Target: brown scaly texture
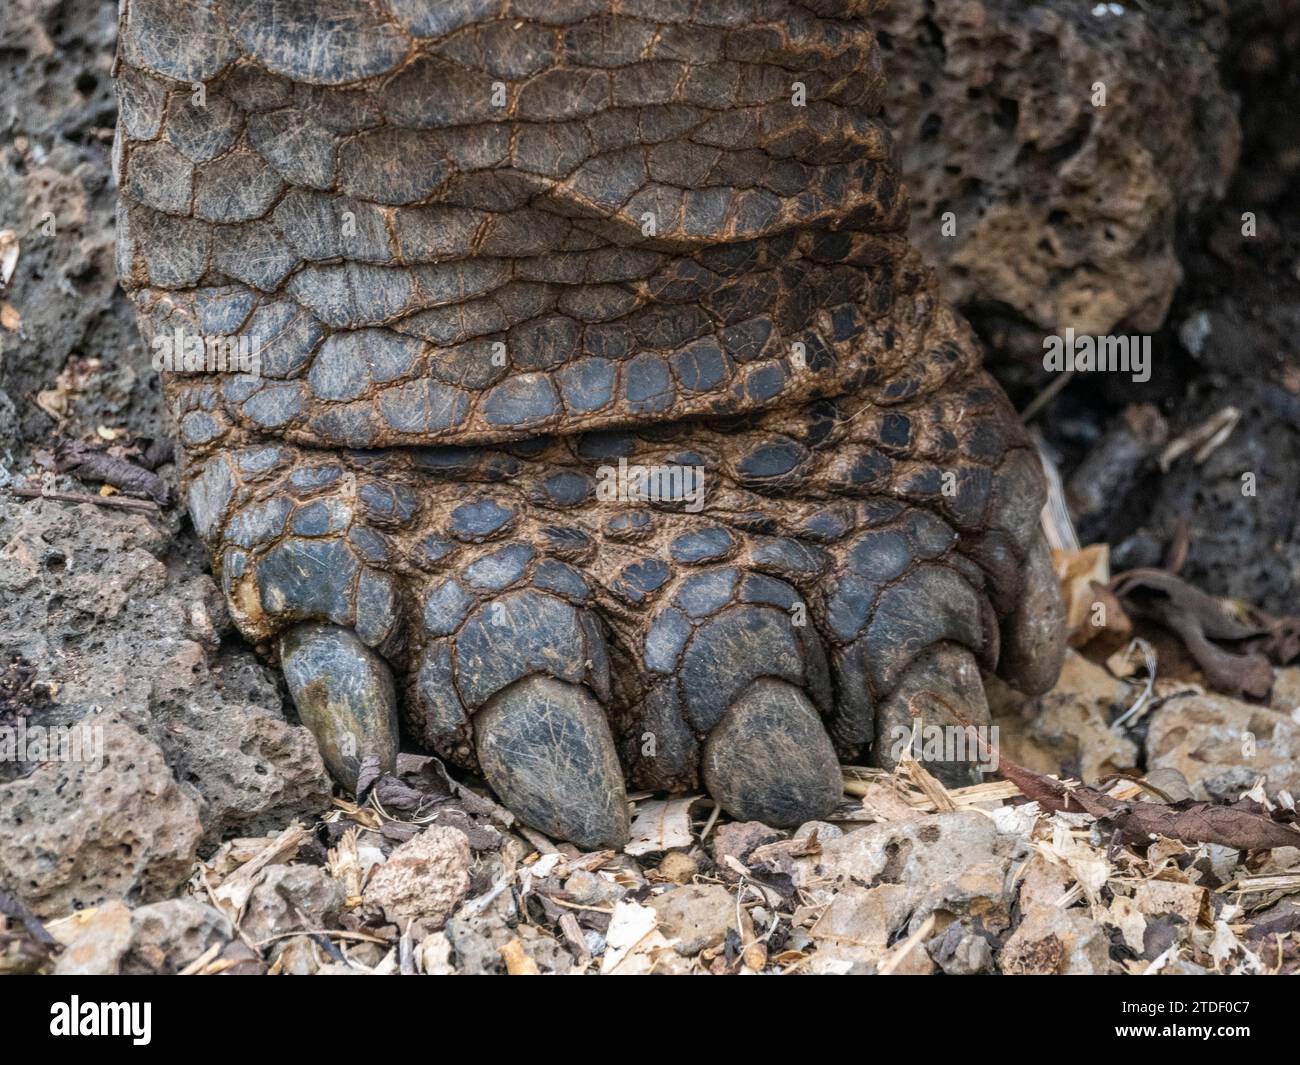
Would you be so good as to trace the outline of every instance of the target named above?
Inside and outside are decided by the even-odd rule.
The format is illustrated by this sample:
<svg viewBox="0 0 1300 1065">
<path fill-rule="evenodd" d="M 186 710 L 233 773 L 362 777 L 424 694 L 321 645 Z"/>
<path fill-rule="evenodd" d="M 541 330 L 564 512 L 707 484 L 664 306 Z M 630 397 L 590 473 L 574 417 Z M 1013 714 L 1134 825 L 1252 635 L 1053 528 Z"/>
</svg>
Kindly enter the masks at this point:
<svg viewBox="0 0 1300 1065">
<path fill-rule="evenodd" d="M 984 713 L 977 666 L 1001 668 L 1028 689 L 1049 684 L 1059 659 L 1051 571 L 1036 532 L 1042 477 L 1011 409 L 983 371 L 969 331 L 936 299 L 933 279 L 910 248 L 890 137 L 875 118 L 884 86 L 866 1 L 464 0 L 214 0 L 180 6 L 161 0 L 123 0 L 119 77 L 120 273 L 149 336 L 255 337 L 262 374 L 169 373 L 166 387 L 187 453 L 186 498 L 245 634 L 263 639 L 301 621 L 349 627 L 398 670 L 408 734 L 462 766 L 478 765 L 472 716 L 532 674 L 586 687 L 612 722 L 623 766 L 638 784 L 687 788 L 733 772 L 781 775 L 775 761 L 809 749 L 819 716 L 843 758 L 863 753 L 919 690 L 937 691 L 978 719 Z M 698 471 L 702 502 L 606 500 L 599 489 L 620 463 Z M 796 719 L 766 762 L 738 732 L 768 728 L 788 696 Z"/>
</svg>

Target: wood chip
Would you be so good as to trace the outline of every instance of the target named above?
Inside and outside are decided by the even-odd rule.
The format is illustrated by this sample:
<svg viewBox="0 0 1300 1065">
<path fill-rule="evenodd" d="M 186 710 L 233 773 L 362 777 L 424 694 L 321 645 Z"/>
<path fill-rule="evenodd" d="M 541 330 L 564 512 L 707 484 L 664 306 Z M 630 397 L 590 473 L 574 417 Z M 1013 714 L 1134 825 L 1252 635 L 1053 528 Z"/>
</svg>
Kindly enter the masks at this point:
<svg viewBox="0 0 1300 1065">
<path fill-rule="evenodd" d="M 18 236 L 14 230 L 8 229 L 0 231 L 0 288 L 7 287 L 16 269 L 20 252 L 20 244 Z"/>
<path fill-rule="evenodd" d="M 671 948 L 670 944 L 658 930 L 658 919 L 655 910 L 624 899 L 615 905 L 606 937 L 606 949 L 602 957 L 600 974 L 647 974 L 654 968 L 657 952 Z"/>
<path fill-rule="evenodd" d="M 624 849 L 625 854 L 636 856 L 687 847 L 693 843 L 690 816 L 691 807 L 701 797 L 697 795 L 684 798 L 645 801 L 638 804 L 636 815 L 631 826 L 631 839 Z"/>
<path fill-rule="evenodd" d="M 540 970 L 536 963 L 528 954 L 521 940 L 516 936 L 500 947 L 499 951 L 504 959 L 509 975 L 540 975 Z"/>
<path fill-rule="evenodd" d="M 295 823 L 272 839 L 260 853 L 227 877 L 213 892 L 213 897 L 233 923 L 238 924 L 259 875 L 266 867 L 293 856 L 307 837 L 306 829 Z"/>
</svg>

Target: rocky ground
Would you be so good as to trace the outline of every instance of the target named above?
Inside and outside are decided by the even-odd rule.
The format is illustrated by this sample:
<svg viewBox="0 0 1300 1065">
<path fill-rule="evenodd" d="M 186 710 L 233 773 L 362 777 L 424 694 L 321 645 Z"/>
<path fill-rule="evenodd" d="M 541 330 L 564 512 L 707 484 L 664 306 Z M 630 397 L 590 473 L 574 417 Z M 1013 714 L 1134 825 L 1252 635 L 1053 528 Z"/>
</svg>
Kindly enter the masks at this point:
<svg viewBox="0 0 1300 1065">
<path fill-rule="evenodd" d="M 991 682 L 1004 770 L 979 787 L 948 792 L 913 761 L 891 774 L 846 767 L 845 799 L 834 818 L 790 833 L 718 819 L 707 798 L 637 796 L 634 840 L 625 853 L 583 853 L 521 827 L 479 787 L 411 754 L 358 805 L 334 796 L 316 750 L 262 654 L 237 640 L 190 529 L 166 495 L 173 476 L 157 384 L 113 276 L 110 167 L 115 0 L 12 0 L 0 29 L 0 231 L 0 386 L 0 727 L 96 724 L 104 756 L 95 762 L 0 763 L 0 971 L 272 973 L 463 972 L 1293 972 L 1300 968 L 1300 845 L 1289 844 L 1300 772 L 1300 669 L 1277 666 L 1295 657 L 1300 569 L 1300 221 L 1299 6 L 1290 0 L 1107 5 L 1001 0 L 897 0 L 883 25 L 894 90 L 887 110 L 899 131 L 916 205 L 914 233 L 990 346 L 995 368 L 1022 407 L 1044 394 L 1041 337 L 1062 329 L 1155 334 L 1157 367 L 1150 383 L 1075 380 L 1036 413 L 1082 542 L 1111 546 L 1059 556 L 1077 646 L 1055 691 L 1031 701 Z M 1160 566 L 1229 604 L 1228 616 L 1251 631 L 1195 653 L 1110 579 L 1131 566 Z M 153 470 L 141 505 L 98 495 L 106 461 Z M 1199 602 L 1173 619 L 1211 637 L 1232 628 Z M 1067 802 L 1045 774 L 1084 784 Z M 1133 818 L 1153 817 L 1157 838 L 1133 830 Z M 1089 104 L 1096 81 L 1108 88 L 1104 110 Z M 1241 494 L 1241 473 L 1256 474 L 1258 495 Z"/>
</svg>

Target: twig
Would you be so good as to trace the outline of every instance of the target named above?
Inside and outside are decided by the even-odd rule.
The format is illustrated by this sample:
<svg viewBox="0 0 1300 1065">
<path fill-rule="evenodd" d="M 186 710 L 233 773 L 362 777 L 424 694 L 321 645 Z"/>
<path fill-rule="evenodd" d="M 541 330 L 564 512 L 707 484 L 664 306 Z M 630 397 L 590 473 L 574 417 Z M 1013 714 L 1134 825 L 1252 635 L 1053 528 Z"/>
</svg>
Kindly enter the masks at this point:
<svg viewBox="0 0 1300 1065">
<path fill-rule="evenodd" d="M 520 825 L 516 829 L 533 847 L 541 855 L 556 853 L 560 853 L 558 848 L 546 836 L 539 832 Z"/>
<path fill-rule="evenodd" d="M 217 907 L 238 927 L 246 904 L 262 871 L 268 866 L 294 853 L 307 837 L 307 831 L 296 822 L 283 831 L 256 855 L 225 878 L 212 892 L 214 900 L 218 900 Z"/>
<path fill-rule="evenodd" d="M 1215 893 L 1264 893 L 1277 890 L 1284 891 L 1300 889 L 1300 868 L 1281 873 L 1271 874 L 1250 875 L 1239 877 L 1217 889 Z"/>
<path fill-rule="evenodd" d="M 199 882 L 204 889 L 213 907 L 220 912 L 225 912 L 221 902 L 207 877 L 207 870 L 200 865 L 197 876 Z M 239 921 L 228 917 L 236 935 L 255 955 L 260 953 L 253 941 L 243 930 Z"/>
<path fill-rule="evenodd" d="M 57 491 L 46 491 L 39 488 L 8 486 L 8 491 L 16 497 L 32 499 L 45 498 L 68 503 L 87 503 L 98 506 L 135 511 L 157 513 L 161 512 L 161 507 L 152 501 L 128 496 L 103 496 L 95 494 Z"/>
<path fill-rule="evenodd" d="M 503 874 L 488 891 L 467 901 L 461 909 L 461 916 L 471 916 L 483 912 L 498 897 L 502 894 L 513 880 L 513 874 Z"/>
<path fill-rule="evenodd" d="M 931 913 L 922 923 L 915 933 L 893 947 L 877 968 L 877 975 L 891 975 L 913 950 L 930 935 L 936 923 L 935 915 Z"/>
<path fill-rule="evenodd" d="M 1023 423 L 1027 424 L 1060 393 L 1073 378 L 1075 371 L 1071 370 L 1060 374 L 1040 393 L 1032 400 L 1021 414 L 1021 419 Z"/>
<path fill-rule="evenodd" d="M 910 748 L 905 757 L 899 764 L 899 768 L 905 770 L 912 780 L 938 812 L 951 812 L 958 808 L 942 783 L 912 756 Z"/>
<path fill-rule="evenodd" d="M 261 940 L 254 941 L 254 947 L 259 951 L 264 947 L 280 940 L 301 936 L 317 937 L 322 936 L 389 945 L 389 941 L 382 938 L 363 933 L 337 929 L 302 929 L 277 934 Z"/>
<path fill-rule="evenodd" d="M 1146 686 L 1135 702 L 1112 723 L 1112 728 L 1119 729 L 1138 717 L 1153 695 L 1158 663 L 1157 657 L 1153 647 L 1144 639 L 1137 637 L 1132 640 L 1124 653 L 1125 659 L 1130 658 L 1135 650 L 1142 653 L 1144 667 L 1147 673 Z"/>
<path fill-rule="evenodd" d="M 609 914 L 614 912 L 612 907 L 605 907 L 581 904 L 564 900 L 552 895 L 547 894 L 542 896 L 549 902 L 559 907 L 571 910 Z"/>
<path fill-rule="evenodd" d="M 407 922 L 407 928 L 402 932 L 399 942 L 399 970 L 404 975 L 415 975 L 416 971 L 414 959 L 415 946 L 410 933 L 411 927 L 414 923 L 414 918 Z"/>
<path fill-rule="evenodd" d="M 34 916 L 21 899 L 7 891 L 0 889 L 0 915 L 21 923 L 29 935 L 43 946 L 61 951 L 62 946 L 46 929 L 39 919 Z"/>
<path fill-rule="evenodd" d="M 221 952 L 225 944 L 219 941 L 213 944 L 197 958 L 180 970 L 177 975 L 184 976 L 196 975 L 214 960 Z"/>
<path fill-rule="evenodd" d="M 702 843 L 712 830 L 718 819 L 721 813 L 721 806 L 715 803 L 704 826 L 701 830 L 698 838 Z"/>
<path fill-rule="evenodd" d="M 1243 415 L 1236 407 L 1227 406 L 1168 444 L 1159 456 L 1159 465 L 1162 472 L 1167 472 L 1180 457 L 1189 451 L 1193 451 L 1193 459 L 1198 465 L 1204 463 L 1209 456 L 1230 437 Z"/>
<path fill-rule="evenodd" d="M 954 789 L 945 789 L 948 797 L 957 807 L 973 806 L 978 803 L 1004 800 L 1022 795 L 1019 788 L 1009 781 L 996 780 Z M 909 789 L 901 793 L 902 800 L 919 813 L 937 812 L 932 802 Z M 860 797 L 870 794 L 872 787 L 885 782 L 847 780 L 844 784 L 845 795 Z"/>
</svg>

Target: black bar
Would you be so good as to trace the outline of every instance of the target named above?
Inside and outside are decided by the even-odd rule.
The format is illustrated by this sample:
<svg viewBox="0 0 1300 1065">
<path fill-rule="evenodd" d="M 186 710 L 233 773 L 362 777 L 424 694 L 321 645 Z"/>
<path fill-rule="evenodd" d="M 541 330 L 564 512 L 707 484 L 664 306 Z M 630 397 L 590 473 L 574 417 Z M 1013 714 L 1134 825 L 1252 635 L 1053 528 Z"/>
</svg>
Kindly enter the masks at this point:
<svg viewBox="0 0 1300 1065">
<path fill-rule="evenodd" d="M 933 1040 L 966 1039 L 971 1045 L 1020 1047 L 1039 1061 L 1141 1045 L 1200 1046 L 1217 1054 L 1231 1054 L 1261 1039 L 1280 1046 L 1293 1037 L 1297 985 L 1281 979 L 1188 978 L 988 977 L 917 982 L 897 977 L 845 984 L 811 979 L 746 981 L 707 995 L 674 993 L 675 983 L 631 987 L 616 981 L 585 982 L 579 993 L 572 982 L 545 981 L 488 990 L 462 981 L 455 987 L 421 980 L 275 981 L 180 977 L 12 979 L 2 984 L 6 1058 L 19 1061 L 18 1051 L 66 1044 L 109 1045 L 126 1053 L 208 1049 L 237 1055 L 308 1049 L 347 1061 L 353 1050 L 373 1056 L 418 1039 L 432 1052 L 453 1047 L 497 1014 L 519 1038 L 560 1027 L 566 1039 L 594 1047 L 601 1032 L 627 1036 L 651 1021 L 634 1002 L 653 995 L 683 999 L 676 1009 L 693 1004 L 749 1046 L 758 1037 L 768 1054 L 783 1028 L 796 1045 L 810 1034 L 797 1019 L 819 1014 L 825 1024 L 844 1025 L 843 1039 L 873 1053 L 884 1050 L 883 1037 L 937 1047 Z M 80 1011 L 76 1031 L 117 1018 L 119 1035 L 53 1034 L 66 1029 L 74 995 Z M 136 1012 L 100 1009 L 102 1003 L 136 1004 Z"/>
</svg>

